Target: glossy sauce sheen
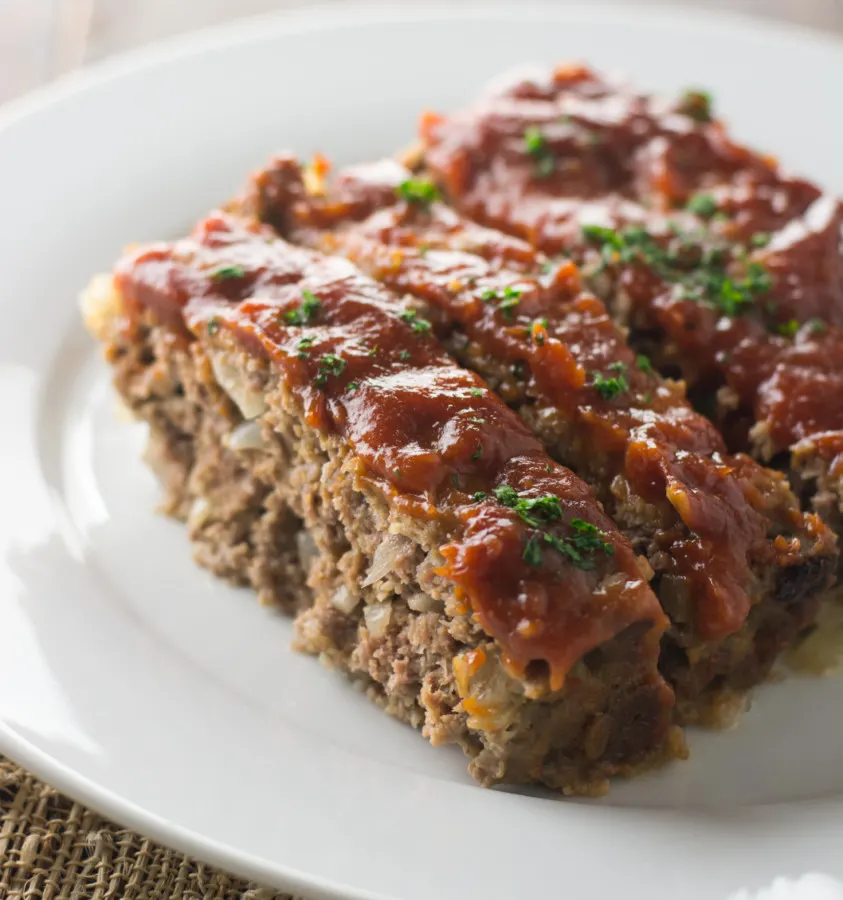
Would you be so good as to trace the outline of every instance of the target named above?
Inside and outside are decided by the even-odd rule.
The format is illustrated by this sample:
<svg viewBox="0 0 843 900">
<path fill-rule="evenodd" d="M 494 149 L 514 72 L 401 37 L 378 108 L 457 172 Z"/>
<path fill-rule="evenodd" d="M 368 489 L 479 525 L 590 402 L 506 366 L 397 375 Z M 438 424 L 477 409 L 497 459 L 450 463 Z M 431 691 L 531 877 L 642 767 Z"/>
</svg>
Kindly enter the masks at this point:
<svg viewBox="0 0 843 900">
<path fill-rule="evenodd" d="M 343 259 L 327 257 L 289 245 L 265 229 L 220 212 L 199 225 L 190 239 L 148 247 L 126 257 L 116 268 L 116 283 L 132 320 L 144 309 L 211 345 L 233 336 L 241 346 L 272 361 L 286 387 L 298 398 L 310 427 L 343 436 L 365 466 L 363 475 L 411 514 L 438 519 L 453 539 L 442 551 L 447 561 L 442 573 L 462 588 L 486 633 L 497 639 L 512 670 L 521 674 L 533 659 L 548 662 L 551 687 L 557 689 L 576 660 L 638 621 L 651 624 L 647 653 L 655 660 L 665 620 L 655 596 L 642 578 L 632 549 L 599 507 L 586 485 L 568 470 L 552 462 L 527 428 L 477 376 L 455 365 L 417 320 L 403 321 L 393 296 Z M 603 531 L 611 552 L 595 552 L 591 571 L 574 566 L 557 550 L 545 547 L 538 565 L 524 560 L 525 545 L 532 531 L 513 511 L 489 494 L 506 484 L 528 499 L 552 494 L 560 500 L 561 518 L 542 528 L 562 540 L 571 534 L 570 520 L 578 517 Z M 291 324 L 288 318 L 308 297 L 318 301 L 318 309 L 306 323 Z M 473 499 L 474 492 L 486 492 L 486 499 Z"/>
<path fill-rule="evenodd" d="M 594 260 L 594 249 L 582 235 L 583 224 L 619 228 L 637 224 L 667 242 L 671 224 L 689 232 L 701 232 L 762 264 L 772 280 L 770 288 L 740 315 L 722 315 L 717 309 L 687 298 L 640 261 L 616 267 L 614 297 L 623 295 L 632 310 L 613 308 L 639 332 L 652 332 L 669 351 L 669 365 L 678 367 L 689 385 L 709 393 L 726 384 L 737 400 L 721 413 L 732 446 L 741 449 L 751 444 L 765 459 L 816 432 L 843 430 L 843 258 L 840 252 L 843 211 L 840 202 L 806 181 L 782 174 L 775 161 L 731 142 L 720 121 L 697 121 L 681 106 L 631 92 L 604 80 L 581 66 L 567 66 L 520 81 L 484 98 L 475 110 L 447 119 L 429 115 L 421 123 L 427 163 L 454 203 L 473 218 L 521 236 L 549 253 L 565 253 L 580 261 Z M 716 215 L 698 215 L 684 208 L 702 193 L 714 200 Z M 529 132 L 542 136 L 531 152 L 524 136 Z M 736 255 L 733 261 L 736 273 L 747 263 Z"/>
<path fill-rule="evenodd" d="M 747 459 L 726 456 L 721 436 L 711 423 L 691 409 L 680 386 L 665 382 L 638 360 L 596 297 L 581 290 L 577 268 L 569 262 L 551 266 L 521 241 L 470 223 L 441 203 L 422 206 L 399 199 L 396 189 L 411 174 L 390 162 L 359 168 L 341 174 L 325 197 L 307 197 L 298 165 L 281 157 L 254 182 L 261 214 L 296 241 L 345 255 L 392 290 L 421 297 L 443 313 L 447 324 L 457 323 L 484 352 L 498 361 L 528 366 L 526 394 L 575 424 L 585 449 L 566 461 L 591 482 L 608 504 L 615 475 L 622 474 L 635 494 L 661 509 L 662 519 L 672 523 L 654 536 L 655 549 L 668 556 L 664 573 L 684 577 L 696 602 L 697 628 L 704 639 L 719 639 L 741 628 L 751 607 L 752 568 L 794 563 L 831 541 L 817 517 L 802 517 L 794 501 L 780 509 L 771 508 L 764 489 L 779 493 L 782 478 Z M 595 388 L 596 373 L 609 380 L 621 373 L 629 388 L 607 398 Z M 508 293 L 518 301 L 508 309 L 499 308 Z"/>
</svg>

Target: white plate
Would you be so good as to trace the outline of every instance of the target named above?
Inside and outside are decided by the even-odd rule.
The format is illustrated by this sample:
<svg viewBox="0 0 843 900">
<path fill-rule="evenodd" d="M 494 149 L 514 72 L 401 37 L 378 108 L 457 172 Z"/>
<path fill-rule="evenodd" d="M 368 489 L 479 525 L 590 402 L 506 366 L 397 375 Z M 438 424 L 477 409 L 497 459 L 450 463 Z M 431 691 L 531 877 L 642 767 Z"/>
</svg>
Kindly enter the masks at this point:
<svg viewBox="0 0 843 900">
<path fill-rule="evenodd" d="M 843 49 L 818 36 L 705 15 L 681 16 L 602 8 L 504 9 L 386 14 L 334 11 L 242 23 L 111 62 L 7 108 L 0 116 L 0 253 L 3 291 L 0 297 L 0 634 L 0 749 L 86 803 L 152 836 L 258 880 L 316 896 L 453 900 L 537 897 L 711 900 L 812 872 L 843 878 L 843 680 L 793 680 L 760 691 L 754 708 L 736 732 L 692 735 L 693 761 L 637 782 L 619 784 L 600 802 L 561 802 L 541 795 L 481 790 L 469 781 L 459 752 L 432 749 L 416 734 L 387 718 L 317 663 L 288 651 L 289 625 L 193 566 L 183 528 L 153 514 L 157 488 L 139 461 L 142 434 L 114 418 L 106 369 L 78 322 L 75 296 L 91 272 L 107 267 L 125 242 L 175 234 L 228 194 L 275 148 L 322 149 L 342 161 L 378 156 L 407 142 L 422 107 L 449 108 L 466 102 L 486 78 L 515 63 L 579 58 L 628 72 L 648 87 L 670 90 L 689 84 L 708 85 L 740 135 L 779 152 L 788 163 L 843 191 L 843 126 L 839 112 Z"/>
</svg>

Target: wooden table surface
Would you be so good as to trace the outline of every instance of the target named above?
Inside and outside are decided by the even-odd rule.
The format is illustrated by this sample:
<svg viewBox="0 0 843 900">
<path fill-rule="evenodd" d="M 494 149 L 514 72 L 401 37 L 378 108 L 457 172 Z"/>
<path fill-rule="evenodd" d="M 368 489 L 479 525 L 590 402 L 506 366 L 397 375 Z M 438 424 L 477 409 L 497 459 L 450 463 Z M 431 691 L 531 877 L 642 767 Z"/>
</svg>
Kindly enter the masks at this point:
<svg viewBox="0 0 843 900">
<path fill-rule="evenodd" d="M 0 0 L 0 103 L 88 62 L 149 42 L 158 38 L 236 17 L 278 9 L 312 5 L 315 0 Z M 755 15 L 778 18 L 843 35 L 843 0 L 697 0 L 692 5 L 714 9 L 731 9 Z M 650 0 L 663 5 L 675 4 L 680 0 Z M 590 0 L 598 5 L 603 0 Z"/>
</svg>

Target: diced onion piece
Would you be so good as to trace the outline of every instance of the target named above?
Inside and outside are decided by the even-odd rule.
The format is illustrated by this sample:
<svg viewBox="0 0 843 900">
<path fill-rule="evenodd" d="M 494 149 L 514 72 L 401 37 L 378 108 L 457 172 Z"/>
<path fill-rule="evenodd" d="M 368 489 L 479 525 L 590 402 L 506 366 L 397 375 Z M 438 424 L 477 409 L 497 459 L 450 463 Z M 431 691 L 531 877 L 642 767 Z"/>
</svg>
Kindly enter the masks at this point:
<svg viewBox="0 0 843 900">
<path fill-rule="evenodd" d="M 368 573 L 361 586 L 366 587 L 385 578 L 393 572 L 399 559 L 412 549 L 412 541 L 400 535 L 388 534 L 378 546 L 374 554 L 372 564 Z"/>
<path fill-rule="evenodd" d="M 312 536 L 308 531 L 303 530 L 297 533 L 296 538 L 297 549 L 301 564 L 303 568 L 308 569 L 311 563 L 318 553 L 318 549 Z"/>
<path fill-rule="evenodd" d="M 206 497 L 200 496 L 194 500 L 188 513 L 187 524 L 191 530 L 201 528 L 209 518 L 211 510 L 211 505 Z"/>
<path fill-rule="evenodd" d="M 387 630 L 391 617 L 392 605 L 388 602 L 367 605 L 364 609 L 364 617 L 366 626 L 371 636 L 376 638 L 384 636 Z"/>
<path fill-rule="evenodd" d="M 335 591 L 331 597 L 331 604 L 342 613 L 349 614 L 356 607 L 359 601 L 359 595 L 352 594 L 344 584 Z"/>
<path fill-rule="evenodd" d="M 228 363 L 221 353 L 211 353 L 210 359 L 214 374 L 219 384 L 237 406 L 245 419 L 249 420 L 256 418 L 265 412 L 268 408 L 262 393 L 250 387 L 246 377 L 243 373 Z"/>
<path fill-rule="evenodd" d="M 429 594 L 422 592 L 416 592 L 407 597 L 407 604 L 410 609 L 419 612 L 428 612 L 440 610 L 442 606 L 441 602 Z"/>
<path fill-rule="evenodd" d="M 264 449 L 266 445 L 262 431 L 261 424 L 255 420 L 248 420 L 238 425 L 224 438 L 224 442 L 227 447 L 235 451 Z"/>
</svg>

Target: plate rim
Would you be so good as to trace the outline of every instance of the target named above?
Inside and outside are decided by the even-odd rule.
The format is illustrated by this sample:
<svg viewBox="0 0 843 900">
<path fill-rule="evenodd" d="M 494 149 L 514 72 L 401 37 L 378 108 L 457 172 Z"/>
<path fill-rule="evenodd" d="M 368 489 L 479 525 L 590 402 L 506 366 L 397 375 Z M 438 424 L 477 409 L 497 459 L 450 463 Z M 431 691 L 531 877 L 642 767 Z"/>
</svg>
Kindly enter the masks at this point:
<svg viewBox="0 0 843 900">
<path fill-rule="evenodd" d="M 546 0 L 508 1 L 491 4 L 470 0 L 456 9 L 445 0 L 413 0 L 399 8 L 377 0 L 352 0 L 348 3 L 322 2 L 309 7 L 242 17 L 154 41 L 141 47 L 116 54 L 62 76 L 0 106 L 0 143 L 19 122 L 43 113 L 102 84 L 174 61 L 204 55 L 216 49 L 261 40 L 273 40 L 322 29 L 352 29 L 375 23 L 393 23 L 473 21 L 480 18 L 504 21 L 544 20 L 558 22 L 574 21 L 597 24 L 607 20 L 689 27 L 704 31 L 742 33 L 757 40 L 766 36 L 804 46 L 807 41 L 839 54 L 843 66 L 843 38 L 807 26 L 725 10 L 706 10 L 700 7 L 666 7 L 649 3 L 614 0 L 596 5 L 580 0 L 559 4 Z M 158 814 L 96 782 L 30 742 L 5 721 L 0 718 L 0 752 L 74 800 L 165 845 L 247 879 L 306 893 L 315 900 L 385 900 L 383 895 L 339 883 L 216 840 Z M 840 800 L 830 799 L 819 803 L 840 808 Z"/>
</svg>

